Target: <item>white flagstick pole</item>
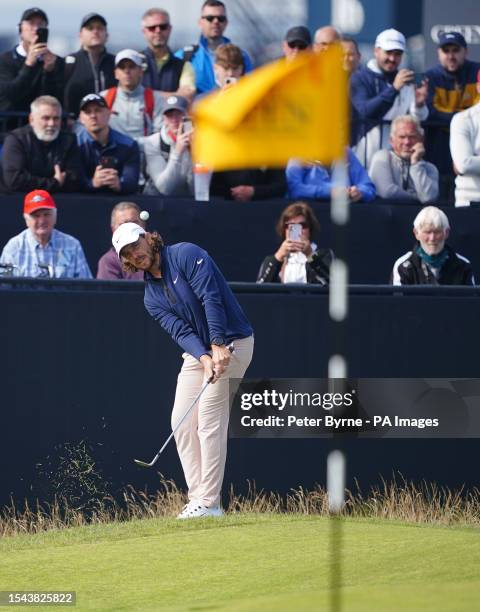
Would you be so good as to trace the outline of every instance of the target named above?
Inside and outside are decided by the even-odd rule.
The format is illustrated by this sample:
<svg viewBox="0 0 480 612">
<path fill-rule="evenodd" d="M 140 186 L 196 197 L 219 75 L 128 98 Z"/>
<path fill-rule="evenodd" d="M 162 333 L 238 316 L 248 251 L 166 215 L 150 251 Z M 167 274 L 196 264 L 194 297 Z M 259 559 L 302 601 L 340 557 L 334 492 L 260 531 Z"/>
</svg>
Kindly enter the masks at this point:
<svg viewBox="0 0 480 612">
<path fill-rule="evenodd" d="M 331 612 L 339 612 L 342 606 L 341 601 L 342 563 L 342 546 L 343 542 L 342 525 L 340 514 L 343 508 L 345 501 L 346 462 L 344 453 L 338 450 L 334 450 L 328 455 L 327 462 L 327 484 L 328 506 L 330 514 L 330 608 Z"/>
<path fill-rule="evenodd" d="M 345 157 L 334 165 L 332 175 L 331 219 L 333 228 L 335 257 L 330 269 L 329 313 L 331 322 L 331 335 L 332 349 L 328 365 L 329 388 L 331 392 L 345 392 L 348 372 L 347 353 L 348 285 L 349 273 L 346 250 L 346 234 L 349 218 L 349 200 L 347 189 L 349 183 L 347 175 L 348 169 Z M 327 460 L 327 479 L 328 505 L 330 517 L 330 611 L 335 612 L 341 611 L 342 547 L 342 523 L 339 515 L 345 502 L 345 454 L 337 450 L 330 453 Z"/>
</svg>

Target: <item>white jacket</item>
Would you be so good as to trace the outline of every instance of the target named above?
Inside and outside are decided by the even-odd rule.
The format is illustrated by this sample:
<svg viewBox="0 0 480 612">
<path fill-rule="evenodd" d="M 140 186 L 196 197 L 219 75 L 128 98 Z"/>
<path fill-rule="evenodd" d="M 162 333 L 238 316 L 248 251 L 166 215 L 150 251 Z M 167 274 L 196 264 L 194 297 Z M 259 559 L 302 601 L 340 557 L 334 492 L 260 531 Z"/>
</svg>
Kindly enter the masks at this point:
<svg viewBox="0 0 480 612">
<path fill-rule="evenodd" d="M 469 206 L 471 201 L 480 202 L 480 102 L 471 107 L 454 115 L 450 125 L 450 148 L 453 161 L 459 174 L 456 178 L 455 206 Z"/>
</svg>

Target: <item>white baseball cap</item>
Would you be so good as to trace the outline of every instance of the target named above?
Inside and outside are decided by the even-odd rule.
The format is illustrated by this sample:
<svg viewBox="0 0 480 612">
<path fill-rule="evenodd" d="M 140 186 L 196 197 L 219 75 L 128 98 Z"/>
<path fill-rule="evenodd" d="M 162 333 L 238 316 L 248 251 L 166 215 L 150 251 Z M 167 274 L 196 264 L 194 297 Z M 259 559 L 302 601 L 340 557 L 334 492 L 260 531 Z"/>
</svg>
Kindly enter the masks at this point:
<svg viewBox="0 0 480 612">
<path fill-rule="evenodd" d="M 121 61 L 127 59 L 131 61 L 138 66 L 142 68 L 144 61 L 144 56 L 138 52 L 132 49 L 124 49 L 116 54 L 115 59 L 115 67 L 118 66 Z"/>
<path fill-rule="evenodd" d="M 127 245 L 135 243 L 141 235 L 145 235 L 145 229 L 133 222 L 127 222 L 120 225 L 113 234 L 112 239 L 112 243 L 119 257 L 122 249 Z"/>
<path fill-rule="evenodd" d="M 404 35 L 400 32 L 394 29 L 388 29 L 381 32 L 377 37 L 375 43 L 375 47 L 379 47 L 385 51 L 389 51 L 396 50 L 405 51 L 406 45 L 406 40 Z"/>
</svg>

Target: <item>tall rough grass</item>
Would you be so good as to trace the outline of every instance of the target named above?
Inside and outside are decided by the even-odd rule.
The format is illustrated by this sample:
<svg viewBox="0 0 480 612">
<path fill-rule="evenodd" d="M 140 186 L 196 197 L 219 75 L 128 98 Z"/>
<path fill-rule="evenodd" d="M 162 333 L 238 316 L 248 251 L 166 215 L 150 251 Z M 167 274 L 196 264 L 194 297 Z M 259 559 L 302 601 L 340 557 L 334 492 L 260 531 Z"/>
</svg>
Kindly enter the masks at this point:
<svg viewBox="0 0 480 612">
<path fill-rule="evenodd" d="M 72 507 L 67 500 L 57 496 L 51 504 L 37 504 L 33 507 L 27 503 L 20 509 L 13 502 L 0 512 L 0 537 L 37 533 L 42 531 L 94 524 L 101 524 L 139 519 L 175 516 L 186 502 L 186 494 L 172 481 L 161 477 L 159 489 L 154 496 L 128 487 L 123 493 L 121 502 L 107 496 L 97 503 L 95 508 L 87 513 L 81 508 Z M 346 517 L 365 517 L 398 520 L 413 523 L 480 526 L 480 490 L 476 488 L 470 491 L 454 490 L 424 482 L 419 485 L 400 479 L 394 479 L 372 489 L 364 495 L 358 487 L 355 492 L 348 491 L 345 505 L 341 514 Z M 245 513 L 283 513 L 328 516 L 327 492 L 320 485 L 309 491 L 300 487 L 283 496 L 277 493 L 257 489 L 254 483 L 249 483 L 248 493 L 239 495 L 231 487 L 227 512 L 234 514 Z"/>
</svg>

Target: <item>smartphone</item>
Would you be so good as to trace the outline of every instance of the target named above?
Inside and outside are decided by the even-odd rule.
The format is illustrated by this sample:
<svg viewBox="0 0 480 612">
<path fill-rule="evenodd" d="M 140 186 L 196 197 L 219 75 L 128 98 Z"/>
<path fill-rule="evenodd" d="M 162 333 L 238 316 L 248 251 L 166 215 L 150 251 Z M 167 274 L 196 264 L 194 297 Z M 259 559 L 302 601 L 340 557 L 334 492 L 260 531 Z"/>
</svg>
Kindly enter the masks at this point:
<svg viewBox="0 0 480 612">
<path fill-rule="evenodd" d="M 99 165 L 104 169 L 117 169 L 117 167 L 118 161 L 116 157 L 112 156 L 102 156 L 99 161 Z"/>
<path fill-rule="evenodd" d="M 299 241 L 301 240 L 302 232 L 302 225 L 299 223 L 293 223 L 288 226 L 288 239 L 294 241 Z"/>
<path fill-rule="evenodd" d="M 49 30 L 48 27 L 39 27 L 36 32 L 37 36 L 36 44 L 37 43 L 47 43 L 48 41 Z"/>
<path fill-rule="evenodd" d="M 193 126 L 191 118 L 188 117 L 184 117 L 183 120 L 183 133 L 187 134 L 193 130 Z"/>
</svg>

